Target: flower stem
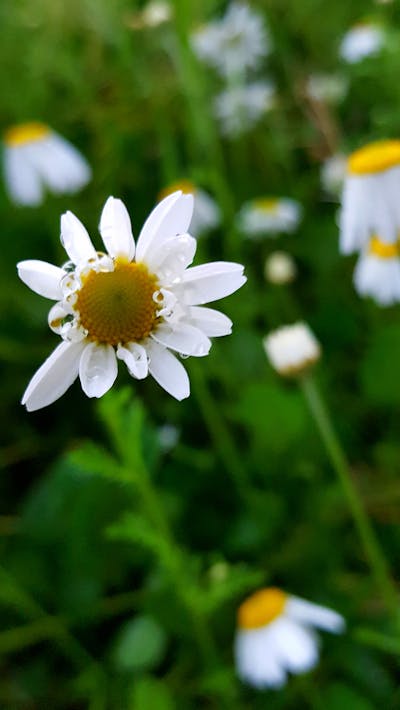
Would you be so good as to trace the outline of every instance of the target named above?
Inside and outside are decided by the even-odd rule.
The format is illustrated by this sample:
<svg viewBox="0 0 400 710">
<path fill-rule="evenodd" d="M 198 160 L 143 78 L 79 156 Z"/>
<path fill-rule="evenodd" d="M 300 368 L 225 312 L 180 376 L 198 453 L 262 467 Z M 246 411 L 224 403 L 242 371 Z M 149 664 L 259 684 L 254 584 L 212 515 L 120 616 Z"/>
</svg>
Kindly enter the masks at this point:
<svg viewBox="0 0 400 710">
<path fill-rule="evenodd" d="M 377 587 L 379 588 L 387 608 L 392 615 L 397 627 L 399 626 L 399 602 L 397 590 L 391 578 L 387 562 L 370 522 L 361 498 L 352 478 L 349 465 L 331 421 L 329 414 L 314 380 L 310 373 L 306 373 L 299 380 L 304 394 L 324 444 L 331 463 L 337 474 L 359 535 L 367 559 Z"/>
</svg>

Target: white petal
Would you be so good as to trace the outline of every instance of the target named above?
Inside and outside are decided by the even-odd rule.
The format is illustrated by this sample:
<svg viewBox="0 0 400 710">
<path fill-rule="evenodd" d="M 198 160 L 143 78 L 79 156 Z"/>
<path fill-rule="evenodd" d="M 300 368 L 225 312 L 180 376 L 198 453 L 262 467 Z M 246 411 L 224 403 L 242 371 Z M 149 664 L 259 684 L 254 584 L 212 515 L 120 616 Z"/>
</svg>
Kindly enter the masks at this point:
<svg viewBox="0 0 400 710">
<path fill-rule="evenodd" d="M 269 631 L 269 626 L 263 628 L 247 631 L 238 631 L 235 640 L 235 656 L 237 672 L 240 678 L 249 684 L 259 689 L 268 688 L 280 688 L 286 683 L 286 673 L 275 652 L 275 646 Z"/>
<path fill-rule="evenodd" d="M 86 345 L 81 358 L 79 368 L 79 373 L 82 389 L 88 397 L 94 397 L 98 398 L 104 395 L 112 386 L 117 376 L 117 362 L 114 348 L 110 345 L 104 344 L 100 344 L 92 342 Z"/>
<path fill-rule="evenodd" d="M 190 355 L 200 357 L 207 355 L 211 346 L 211 342 L 207 336 L 199 329 L 187 323 L 181 322 L 171 326 L 164 323 L 160 324 L 153 333 L 151 337 L 165 347 L 170 348 L 184 355 Z"/>
<path fill-rule="evenodd" d="M 48 316 L 48 322 L 49 326 L 55 333 L 60 334 L 62 327 L 62 322 L 68 314 L 63 305 L 63 302 L 59 302 L 54 305 L 50 310 Z"/>
<path fill-rule="evenodd" d="M 345 620 L 340 614 L 326 607 L 318 605 L 294 596 L 290 596 L 287 600 L 285 607 L 285 613 L 289 617 L 303 624 L 310 625 L 335 633 L 340 633 L 344 631 L 345 627 Z"/>
<path fill-rule="evenodd" d="M 167 240 L 159 247 L 156 245 L 147 251 L 145 261 L 151 271 L 157 274 L 160 283 L 169 285 L 177 278 L 181 276 L 183 271 L 192 263 L 197 247 L 197 243 L 195 239 L 187 234 L 173 237 Z"/>
<path fill-rule="evenodd" d="M 135 245 L 133 237 L 130 218 L 127 209 L 122 201 L 113 197 L 109 197 L 104 206 L 101 216 L 99 228 L 105 246 L 110 256 L 115 257 L 121 256 L 131 261 L 135 253 Z"/>
<path fill-rule="evenodd" d="M 192 306 L 189 310 L 190 318 L 191 322 L 197 327 L 201 329 L 207 336 L 212 337 L 222 336 L 230 334 L 232 331 L 232 321 L 224 314 L 216 310 L 204 307 Z"/>
<path fill-rule="evenodd" d="M 271 636 L 271 645 L 273 642 L 275 649 L 275 653 L 285 669 L 294 673 L 300 673 L 308 671 L 315 666 L 318 660 L 318 646 L 316 637 L 314 633 L 288 618 L 282 616 L 270 625 L 269 629 Z"/>
<path fill-rule="evenodd" d="M 69 257 L 74 264 L 77 264 L 88 261 L 90 259 L 96 259 L 96 252 L 87 231 L 81 222 L 72 212 L 69 211 L 61 216 L 61 242 L 67 252 Z"/>
<path fill-rule="evenodd" d="M 400 260 L 397 258 L 391 258 L 383 259 L 372 254 L 365 253 L 361 255 L 356 265 L 354 273 L 354 284 L 358 293 L 363 296 L 369 296 L 375 299 L 377 303 L 383 306 L 387 306 L 400 301 Z"/>
<path fill-rule="evenodd" d="M 62 396 L 75 380 L 78 375 L 80 357 L 85 346 L 85 343 L 76 343 L 62 342 L 51 354 L 35 374 L 29 384 L 25 392 L 21 404 L 25 404 L 28 411 L 34 411 L 49 405 Z"/>
<path fill-rule="evenodd" d="M 244 267 L 239 264 L 228 262 L 213 262 L 187 269 L 184 273 L 182 279 L 184 287 L 184 296 L 185 302 L 189 305 L 197 305 L 220 299 L 231 294 L 241 287 L 247 280 L 243 273 Z"/>
<path fill-rule="evenodd" d="M 138 379 L 144 379 L 148 374 L 148 360 L 146 351 L 144 347 L 137 343 L 130 343 L 125 346 L 119 346 L 117 350 L 117 357 L 125 362 L 129 372 L 132 376 Z"/>
<path fill-rule="evenodd" d="M 149 340 L 146 348 L 149 358 L 149 372 L 158 383 L 162 387 L 170 394 L 178 400 L 182 400 L 190 395 L 190 388 L 189 379 L 185 369 L 176 357 L 165 348 L 154 341 Z"/>
<path fill-rule="evenodd" d="M 137 245 L 136 259 L 138 262 L 145 260 L 147 252 L 150 248 L 161 245 L 166 240 L 174 236 L 187 233 L 193 210 L 193 195 L 184 195 L 179 191 L 168 196 L 155 207 L 147 219 L 141 231 Z"/>
<path fill-rule="evenodd" d="M 58 134 L 52 131 L 44 140 L 34 142 L 27 146 L 30 152 L 31 159 L 35 164 L 42 180 L 51 191 L 57 194 L 72 193 L 84 187 L 89 181 L 91 177 L 91 170 L 86 160 L 76 148 L 68 141 Z"/>
<path fill-rule="evenodd" d="M 38 260 L 25 260 L 17 264 L 18 274 L 21 280 L 34 291 L 40 295 L 53 300 L 61 300 L 63 296 L 60 284 L 62 279 L 65 275 L 64 270 L 49 263 Z"/>
<path fill-rule="evenodd" d="M 4 146 L 3 163 L 4 177 L 7 190 L 11 199 L 17 204 L 28 206 L 38 206 L 43 200 L 43 185 L 35 165 L 31 163 L 23 147 L 25 146 L 11 147 Z"/>
</svg>

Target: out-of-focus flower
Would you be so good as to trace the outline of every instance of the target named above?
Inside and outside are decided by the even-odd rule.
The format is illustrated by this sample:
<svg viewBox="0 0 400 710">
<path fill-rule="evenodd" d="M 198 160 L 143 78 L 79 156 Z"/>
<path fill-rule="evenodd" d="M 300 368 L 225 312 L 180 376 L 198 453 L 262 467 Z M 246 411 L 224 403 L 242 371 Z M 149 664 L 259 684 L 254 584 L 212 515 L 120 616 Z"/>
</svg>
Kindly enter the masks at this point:
<svg viewBox="0 0 400 710">
<path fill-rule="evenodd" d="M 152 0 L 146 4 L 142 10 L 131 14 L 127 16 L 126 23 L 131 29 L 138 30 L 146 27 L 151 28 L 156 27 L 170 20 L 172 16 L 172 10 L 170 4 L 161 0 Z"/>
<path fill-rule="evenodd" d="M 379 239 L 388 244 L 393 244 L 397 242 L 400 229 L 400 140 L 383 140 L 366 145 L 349 156 L 347 167 L 347 176 L 345 181 L 340 218 L 340 246 L 342 253 L 346 254 L 367 248 L 370 238 L 374 235 L 379 235 Z"/>
<path fill-rule="evenodd" d="M 335 154 L 324 161 L 321 168 L 321 181 L 323 189 L 328 193 L 334 195 L 338 195 L 341 191 L 346 177 L 347 169 L 347 157 L 342 154 Z"/>
<path fill-rule="evenodd" d="M 189 395 L 189 382 L 186 370 L 171 350 L 183 355 L 199 357 L 207 355 L 211 345 L 210 337 L 230 334 L 232 323 L 224 314 L 200 305 L 234 293 L 246 281 L 241 264 L 225 262 L 214 262 L 190 268 L 197 246 L 196 240 L 187 233 L 193 210 L 193 197 L 177 192 L 164 199 L 150 214 L 143 227 L 135 247 L 128 213 L 122 201 L 109 197 L 103 209 L 99 228 L 107 253 L 96 251 L 84 226 L 70 211 L 61 217 L 61 239 L 71 261 L 60 268 L 35 259 L 18 263 L 19 276 L 32 290 L 56 302 L 49 312 L 49 327 L 62 338 L 62 342 L 38 370 L 29 384 L 21 402 L 31 411 L 45 407 L 61 397 L 78 376 L 85 394 L 90 397 L 100 397 L 112 387 L 117 375 L 117 359 L 123 360 L 133 378 L 142 379 L 149 374 L 168 392 L 179 401 Z"/>
<path fill-rule="evenodd" d="M 6 187 L 11 199 L 18 204 L 28 206 L 36 206 L 42 203 L 46 189 L 56 194 L 71 193 L 78 191 L 86 185 L 91 178 L 91 170 L 86 160 L 76 148 L 59 134 L 50 129 L 47 125 L 37 122 L 31 122 L 10 127 L 3 136 L 4 145 L 3 166 Z"/>
<path fill-rule="evenodd" d="M 222 132 L 229 137 L 236 137 L 247 132 L 255 125 L 256 125 L 263 115 L 274 107 L 276 98 L 275 86 L 272 83 L 263 81 L 258 81 L 242 86 L 230 87 L 222 91 L 215 99 L 215 114 L 220 123 Z"/>
<path fill-rule="evenodd" d="M 340 45 L 339 52 L 342 59 L 348 63 L 352 64 L 360 61 L 369 56 L 377 54 L 383 46 L 385 38 L 385 34 L 383 28 L 376 24 L 370 23 L 360 23 L 351 28 L 344 36 Z"/>
<path fill-rule="evenodd" d="M 192 194 L 194 198 L 194 207 L 192 220 L 190 225 L 191 233 L 196 236 L 215 228 L 220 224 L 221 217 L 219 208 L 217 204 L 209 194 L 189 180 L 185 179 L 183 180 L 175 181 L 160 192 L 159 199 L 162 199 L 172 193 L 180 190 L 185 194 Z"/>
<path fill-rule="evenodd" d="M 386 243 L 374 235 L 371 239 L 368 245 L 361 254 L 356 266 L 354 274 L 354 284 L 357 291 L 361 296 L 370 296 L 378 303 L 383 306 L 387 306 L 400 301 L 400 252 L 399 243 Z"/>
<path fill-rule="evenodd" d="M 277 588 L 264 588 L 254 593 L 243 602 L 238 611 L 238 628 L 235 641 L 235 656 L 237 673 L 243 681 L 256 688 L 281 688 L 286 682 L 288 673 L 299 674 L 307 672 L 317 664 L 319 657 L 318 640 L 313 628 L 318 628 L 334 633 L 342 633 L 345 628 L 345 621 L 341 615 L 330 609 L 288 594 Z"/>
<path fill-rule="evenodd" d="M 175 426 L 171 424 L 166 423 L 158 428 L 158 439 L 160 447 L 164 452 L 170 451 L 175 448 L 179 440 L 180 436 L 180 430 Z"/>
<path fill-rule="evenodd" d="M 266 260 L 264 268 L 264 273 L 266 280 L 273 284 L 282 285 L 290 283 L 295 279 L 297 272 L 296 264 L 289 253 L 282 251 L 272 252 Z"/>
<path fill-rule="evenodd" d="M 313 74 L 308 77 L 306 87 L 307 93 L 313 100 L 331 103 L 339 103 L 346 96 L 348 89 L 348 82 L 347 78 L 337 74 Z"/>
<path fill-rule="evenodd" d="M 223 18 L 209 23 L 195 32 L 192 36 L 192 46 L 199 59 L 213 67 L 224 77 L 231 76 L 237 74 L 242 75 L 245 70 L 258 68 L 262 60 L 270 51 L 270 39 L 263 20 L 260 15 L 252 10 L 247 4 L 239 2 L 232 2 Z"/>
<path fill-rule="evenodd" d="M 301 218 L 302 210 L 301 205 L 293 199 L 287 198 L 262 197 L 251 200 L 243 204 L 238 216 L 239 226 L 245 235 L 251 238 L 256 238 L 266 234 L 271 236 L 275 236 L 279 233 L 293 233 L 297 228 Z"/>
<path fill-rule="evenodd" d="M 264 338 L 263 343 L 266 354 L 273 368 L 282 376 L 294 377 L 300 375 L 311 367 L 319 360 L 321 353 L 320 345 L 307 324 L 302 322 L 299 322 L 294 324 L 282 327 L 270 333 Z"/>
</svg>

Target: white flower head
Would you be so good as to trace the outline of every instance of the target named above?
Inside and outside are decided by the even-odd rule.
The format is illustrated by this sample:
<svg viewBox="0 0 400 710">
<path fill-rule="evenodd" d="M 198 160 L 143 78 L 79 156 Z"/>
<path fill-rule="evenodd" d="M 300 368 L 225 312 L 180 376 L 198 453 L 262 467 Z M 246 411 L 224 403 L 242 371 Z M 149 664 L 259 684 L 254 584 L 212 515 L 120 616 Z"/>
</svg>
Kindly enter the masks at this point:
<svg viewBox="0 0 400 710">
<path fill-rule="evenodd" d="M 33 122 L 13 126 L 7 130 L 3 138 L 3 165 L 5 184 L 10 197 L 16 204 L 28 206 L 37 206 L 43 202 L 46 189 L 54 194 L 73 193 L 84 187 L 91 180 L 91 170 L 86 160 L 77 149 L 60 135 L 52 130 L 47 125 L 37 122 Z"/>
<path fill-rule="evenodd" d="M 270 39 L 263 20 L 259 14 L 255 12 L 246 4 L 242 2 L 232 2 L 223 18 L 209 23 L 193 34 L 191 39 L 193 49 L 200 60 L 216 69 L 224 78 L 237 74 L 242 75 L 245 70 L 258 68 L 263 58 L 270 53 Z"/>
<path fill-rule="evenodd" d="M 341 192 L 347 173 L 347 156 L 338 153 L 331 156 L 324 161 L 321 168 L 321 183 L 324 190 L 331 195 L 337 196 Z"/>
<path fill-rule="evenodd" d="M 159 445 L 162 451 L 166 453 L 170 451 L 176 447 L 179 441 L 180 435 L 180 430 L 175 426 L 171 424 L 166 423 L 161 426 L 157 429 L 158 439 Z"/>
<path fill-rule="evenodd" d="M 361 23 L 351 28 L 344 36 L 341 42 L 339 50 L 340 57 L 346 62 L 352 64 L 356 63 L 367 57 L 375 55 L 381 50 L 385 40 L 385 33 L 382 27 L 376 24 L 370 23 Z"/>
<path fill-rule="evenodd" d="M 321 353 L 320 345 L 307 324 L 300 322 L 294 324 L 281 327 L 267 335 L 263 341 L 264 349 L 272 367 L 282 376 L 294 377 L 300 375 L 315 364 L 319 360 Z"/>
<path fill-rule="evenodd" d="M 201 305 L 233 293 L 246 282 L 242 265 L 228 262 L 216 262 L 188 268 L 193 260 L 197 243 L 187 232 L 193 211 L 193 196 L 176 192 L 159 203 L 146 220 L 135 246 L 128 213 L 121 200 L 110 197 L 103 208 L 99 228 L 107 253 L 96 251 L 84 226 L 70 211 L 61 217 L 61 240 L 71 261 L 61 268 L 37 260 L 23 261 L 18 264 L 19 276 L 28 286 L 41 295 L 56 301 L 49 314 L 49 327 L 62 337 L 62 342 L 34 375 L 21 401 L 31 411 L 47 406 L 60 397 L 78 376 L 85 394 L 90 397 L 100 397 L 112 387 L 117 375 L 117 360 L 124 361 L 132 378 L 143 379 L 149 374 L 168 392 L 179 401 L 189 395 L 189 381 L 185 368 L 171 351 L 187 356 L 206 356 L 211 346 L 210 337 L 230 334 L 232 324 L 230 319 L 220 312 Z"/>
<path fill-rule="evenodd" d="M 380 306 L 388 306 L 400 301 L 400 252 L 399 243 L 391 244 L 386 243 L 374 235 L 371 239 L 368 246 L 361 254 L 357 263 L 354 274 L 354 284 L 357 292 L 362 296 L 371 296 Z"/>
<path fill-rule="evenodd" d="M 283 285 L 293 282 L 296 277 L 297 272 L 297 268 L 294 260 L 289 253 L 282 251 L 273 251 L 268 257 L 265 262 L 264 269 L 264 273 L 266 280 L 275 285 Z"/>
<path fill-rule="evenodd" d="M 342 253 L 346 254 L 366 248 L 372 236 L 377 234 L 385 243 L 396 244 L 400 228 L 400 140 L 383 140 L 366 145 L 355 152 L 348 157 L 347 170 L 342 199 L 342 207 L 340 217 L 340 248 Z"/>
<path fill-rule="evenodd" d="M 175 191 L 180 190 L 185 194 L 192 194 L 194 198 L 194 207 L 193 214 L 190 226 L 191 232 L 195 237 L 200 236 L 205 233 L 218 227 L 221 221 L 221 216 L 219 208 L 215 200 L 204 190 L 191 181 L 186 179 L 173 182 L 160 192 L 159 198 L 162 199 Z"/>
<path fill-rule="evenodd" d="M 215 98 L 214 107 L 215 114 L 220 124 L 222 133 L 228 137 L 237 137 L 248 132 L 252 127 L 256 125 L 265 114 L 267 112 L 274 108 L 276 100 L 276 94 L 274 85 L 270 82 L 262 81 L 256 81 L 242 86 L 236 86 L 225 89 Z"/>
<path fill-rule="evenodd" d="M 334 104 L 339 103 L 346 96 L 348 89 L 348 79 L 338 74 L 313 74 L 308 77 L 306 88 L 307 94 L 314 100 Z"/>
<path fill-rule="evenodd" d="M 172 9 L 170 4 L 163 0 L 150 0 L 141 10 L 128 15 L 126 19 L 126 23 L 128 27 L 134 30 L 141 30 L 145 28 L 154 28 L 169 21 L 172 16 Z"/>
<path fill-rule="evenodd" d="M 235 656 L 237 673 L 243 681 L 258 689 L 274 688 L 279 689 L 287 682 L 287 673 L 300 674 L 309 671 L 317 664 L 319 656 L 319 643 L 313 628 L 321 629 L 334 633 L 342 633 L 345 628 L 345 621 L 341 615 L 330 609 L 288 594 L 277 588 L 265 588 L 256 592 L 244 601 L 238 611 L 238 628 L 235 641 Z"/>
<path fill-rule="evenodd" d="M 302 209 L 300 204 L 291 198 L 261 197 L 249 201 L 243 204 L 238 216 L 239 227 L 244 234 L 250 238 L 259 238 L 266 235 L 273 237 L 280 233 L 291 233 L 295 231 L 299 225 L 302 214 Z"/>
</svg>

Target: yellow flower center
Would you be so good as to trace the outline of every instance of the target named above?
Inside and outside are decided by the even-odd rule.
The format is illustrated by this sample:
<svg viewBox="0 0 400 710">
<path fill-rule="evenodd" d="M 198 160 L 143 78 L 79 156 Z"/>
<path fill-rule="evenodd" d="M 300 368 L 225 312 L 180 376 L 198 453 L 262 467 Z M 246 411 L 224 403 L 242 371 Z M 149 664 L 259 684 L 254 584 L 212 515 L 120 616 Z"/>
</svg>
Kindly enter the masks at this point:
<svg viewBox="0 0 400 710">
<path fill-rule="evenodd" d="M 350 175 L 363 175 L 381 172 L 400 164 L 400 140 L 383 140 L 369 144 L 351 154 L 348 160 L 348 171 Z"/>
<path fill-rule="evenodd" d="M 238 624 L 240 629 L 248 630 L 262 627 L 268 624 L 283 613 L 287 598 L 286 593 L 279 589 L 271 587 L 262 589 L 256 592 L 244 601 L 239 608 L 238 613 Z"/>
<path fill-rule="evenodd" d="M 158 283 L 156 277 L 149 273 L 145 265 L 117 260 L 113 272 L 99 272 L 91 271 L 84 279 L 83 285 L 79 291 L 75 307 L 80 317 L 80 323 L 88 332 L 90 338 L 98 342 L 116 345 L 120 343 L 137 342 L 148 336 L 152 329 L 157 318 L 156 311 L 159 306 L 153 296 L 158 289 Z"/>
<path fill-rule="evenodd" d="M 389 259 L 397 257 L 399 254 L 399 243 L 389 244 L 381 241 L 377 235 L 372 235 L 369 245 L 369 253 L 374 255 L 382 259 Z"/>
<path fill-rule="evenodd" d="M 280 199 L 276 198 L 259 198 L 254 200 L 253 201 L 253 206 L 257 209 L 270 214 L 274 214 L 278 211 Z"/>
<path fill-rule="evenodd" d="M 37 122 L 30 122 L 28 123 L 22 124 L 10 127 L 4 134 L 4 140 L 7 145 L 12 147 L 21 145 L 43 139 L 45 137 L 51 132 L 47 125 Z"/>
<path fill-rule="evenodd" d="M 159 192 L 158 198 L 160 201 L 169 195 L 177 191 L 180 191 L 184 194 L 195 194 L 196 190 L 195 184 L 191 181 L 187 179 L 183 179 L 181 180 L 175 181 Z"/>
</svg>

